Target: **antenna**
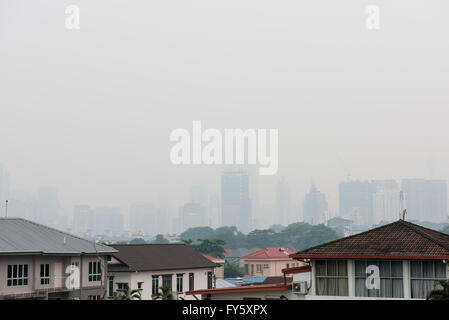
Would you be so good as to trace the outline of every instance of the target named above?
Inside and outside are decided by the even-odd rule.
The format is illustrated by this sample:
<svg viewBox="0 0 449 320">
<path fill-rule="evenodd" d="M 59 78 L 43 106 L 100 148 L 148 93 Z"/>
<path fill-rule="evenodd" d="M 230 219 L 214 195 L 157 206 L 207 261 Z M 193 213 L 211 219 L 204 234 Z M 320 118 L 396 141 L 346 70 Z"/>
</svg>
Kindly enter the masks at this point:
<svg viewBox="0 0 449 320">
<path fill-rule="evenodd" d="M 6 200 L 5 213 L 5 218 L 7 218 L 8 210 L 8 200 Z"/>
<path fill-rule="evenodd" d="M 400 202 L 401 208 L 400 215 L 399 219 L 405 220 L 405 216 L 407 212 L 406 208 L 405 207 L 405 200 L 404 193 L 401 189 L 400 194 Z"/>
</svg>

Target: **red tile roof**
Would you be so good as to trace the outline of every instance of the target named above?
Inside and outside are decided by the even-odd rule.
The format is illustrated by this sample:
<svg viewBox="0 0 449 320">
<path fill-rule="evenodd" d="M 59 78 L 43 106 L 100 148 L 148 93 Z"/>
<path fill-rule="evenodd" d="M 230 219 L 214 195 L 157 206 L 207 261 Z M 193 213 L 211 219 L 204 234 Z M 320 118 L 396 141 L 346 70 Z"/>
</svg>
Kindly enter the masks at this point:
<svg viewBox="0 0 449 320">
<path fill-rule="evenodd" d="M 266 248 L 262 249 L 242 257 L 242 259 L 290 259 L 289 255 L 293 253 L 294 253 L 294 251 L 287 248 Z"/>
<path fill-rule="evenodd" d="M 343 238 L 298 252 L 291 255 L 292 258 L 301 259 L 316 259 L 320 258 L 333 259 L 350 259 L 354 258 L 377 259 L 449 259 L 449 235 L 402 220 L 401 220 L 351 236 Z"/>
<path fill-rule="evenodd" d="M 223 259 L 218 257 L 214 257 L 203 253 L 201 253 L 201 255 L 213 262 L 217 260 L 225 260 Z"/>
<path fill-rule="evenodd" d="M 197 295 L 216 294 L 224 293 L 245 292 L 251 292 L 280 291 L 291 290 L 291 284 L 281 284 L 262 284 L 258 285 L 238 286 L 229 287 L 223 288 L 209 289 L 189 291 L 186 292 L 187 295 L 194 295 L 199 294 Z"/>
</svg>

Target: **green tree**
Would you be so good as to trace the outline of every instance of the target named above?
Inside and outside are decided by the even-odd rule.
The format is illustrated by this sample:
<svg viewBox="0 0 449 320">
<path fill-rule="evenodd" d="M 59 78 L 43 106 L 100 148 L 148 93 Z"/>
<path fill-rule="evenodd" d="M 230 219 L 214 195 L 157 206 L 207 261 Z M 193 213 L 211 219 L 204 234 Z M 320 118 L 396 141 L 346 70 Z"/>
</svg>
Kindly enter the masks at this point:
<svg viewBox="0 0 449 320">
<path fill-rule="evenodd" d="M 146 241 L 144 239 L 140 238 L 135 238 L 133 239 L 128 243 L 133 244 L 146 244 Z"/>
<path fill-rule="evenodd" d="M 243 272 L 241 267 L 240 267 L 239 263 L 234 261 L 234 262 L 226 260 L 224 266 L 224 277 L 227 278 L 234 278 L 243 276 Z"/>
<path fill-rule="evenodd" d="M 123 288 L 119 289 L 116 290 L 115 300 L 141 300 L 141 289 L 130 290 L 128 283 L 123 286 Z"/>
<path fill-rule="evenodd" d="M 198 239 L 199 243 L 195 244 L 194 244 L 192 240 L 185 240 L 184 243 L 190 246 L 195 250 L 202 253 L 215 257 L 222 258 L 224 257 L 225 250 L 224 247 L 225 241 L 220 239 Z"/>
<path fill-rule="evenodd" d="M 158 292 L 152 295 L 152 299 L 156 300 L 160 299 L 161 300 L 173 300 L 173 296 L 170 288 L 166 287 L 160 287 Z"/>
<path fill-rule="evenodd" d="M 190 228 L 185 231 L 180 235 L 180 239 L 183 240 L 187 240 L 191 239 L 193 242 L 197 242 L 199 238 L 200 239 L 212 239 L 216 237 L 215 234 L 216 233 L 214 229 L 210 227 L 193 227 L 195 228 Z"/>
<path fill-rule="evenodd" d="M 434 290 L 430 291 L 427 297 L 427 300 L 449 300 L 449 280 L 440 280 L 435 282 L 434 286 Z M 435 288 L 438 286 L 442 287 L 439 289 Z"/>
<path fill-rule="evenodd" d="M 164 237 L 162 234 L 158 234 L 155 239 L 152 243 L 155 244 L 165 244 L 170 242 L 166 239 Z"/>
</svg>

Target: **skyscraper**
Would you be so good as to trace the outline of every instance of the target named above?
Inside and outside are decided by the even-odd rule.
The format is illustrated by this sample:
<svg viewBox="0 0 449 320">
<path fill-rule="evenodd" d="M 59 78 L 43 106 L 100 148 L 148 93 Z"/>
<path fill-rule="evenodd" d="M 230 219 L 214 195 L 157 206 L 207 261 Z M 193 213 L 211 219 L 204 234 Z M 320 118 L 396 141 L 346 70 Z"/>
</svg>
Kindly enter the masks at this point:
<svg viewBox="0 0 449 320">
<path fill-rule="evenodd" d="M 87 205 L 75 205 L 73 211 L 73 218 L 72 222 L 73 230 L 76 234 L 88 234 L 93 236 L 95 225 L 94 211 Z"/>
<path fill-rule="evenodd" d="M 179 212 L 181 220 L 182 228 L 182 232 L 190 228 L 195 227 L 205 226 L 207 224 L 205 215 L 206 211 L 205 207 L 198 203 L 192 203 L 192 202 L 184 205 L 180 208 Z"/>
<path fill-rule="evenodd" d="M 280 224 L 286 226 L 292 222 L 291 215 L 291 197 L 290 186 L 287 181 L 282 180 L 277 184 L 276 193 L 276 221 Z"/>
<path fill-rule="evenodd" d="M 407 218 L 421 221 L 440 222 L 446 222 L 448 217 L 447 204 L 447 190 L 446 181 L 442 180 L 409 179 L 408 179 L 402 179 L 402 188 L 405 194 L 407 214 Z"/>
<path fill-rule="evenodd" d="M 124 219 L 120 208 L 108 207 L 97 207 L 95 213 L 95 226 L 96 234 L 114 234 L 121 233 L 124 229 Z"/>
<path fill-rule="evenodd" d="M 393 180 L 374 180 L 372 181 L 347 181 L 339 183 L 339 212 L 341 217 L 352 220 L 356 224 L 369 226 L 373 224 L 374 220 L 373 213 L 373 195 L 379 190 L 383 188 L 386 189 L 393 189 L 397 188 L 397 183 Z"/>
<path fill-rule="evenodd" d="M 392 189 L 382 188 L 373 194 L 373 223 L 378 224 L 382 222 L 393 222 L 399 219 L 401 211 L 400 189 Z"/>
<path fill-rule="evenodd" d="M 315 225 L 327 222 L 326 221 L 326 216 L 328 208 L 328 205 L 325 194 L 321 193 L 314 185 L 311 185 L 309 193 L 305 195 L 303 203 L 303 212 L 304 222 Z"/>
<path fill-rule="evenodd" d="M 251 201 L 249 198 L 248 173 L 241 171 L 228 171 L 223 173 L 221 179 L 221 196 L 222 226 L 236 226 L 240 231 L 245 232 L 251 231 Z"/>
</svg>

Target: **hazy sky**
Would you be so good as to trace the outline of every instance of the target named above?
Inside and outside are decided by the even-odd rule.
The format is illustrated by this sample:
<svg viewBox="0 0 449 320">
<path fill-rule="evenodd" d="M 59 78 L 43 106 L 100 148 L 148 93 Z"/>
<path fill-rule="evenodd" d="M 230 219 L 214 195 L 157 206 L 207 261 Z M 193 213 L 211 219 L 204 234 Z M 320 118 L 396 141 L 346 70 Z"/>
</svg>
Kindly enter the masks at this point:
<svg viewBox="0 0 449 320">
<path fill-rule="evenodd" d="M 300 202 L 312 182 L 328 196 L 332 210 L 338 205 L 337 183 L 346 178 L 346 167 L 353 179 L 449 178 L 449 2 L 445 0 L 328 0 L 324 1 L 270 0 L 147 0 L 143 1 L 79 0 L 0 0 L 0 161 L 9 168 L 12 188 L 34 192 L 41 186 L 57 186 L 62 204 L 67 207 L 80 203 L 128 207 L 132 202 L 171 200 L 174 208 L 186 200 L 188 184 L 207 184 L 211 192 L 219 192 L 220 168 L 215 166 L 173 166 L 169 159 L 169 134 L 175 127 L 191 130 L 193 120 L 201 120 L 204 128 L 279 128 L 279 170 L 277 175 L 258 177 L 261 203 L 274 202 L 275 185 L 283 176 L 291 184 L 293 201 Z M 68 4 L 78 5 L 81 11 L 81 30 L 67 30 L 65 9 Z M 367 4 L 380 7 L 380 30 L 370 31 L 365 26 Z"/>
</svg>

